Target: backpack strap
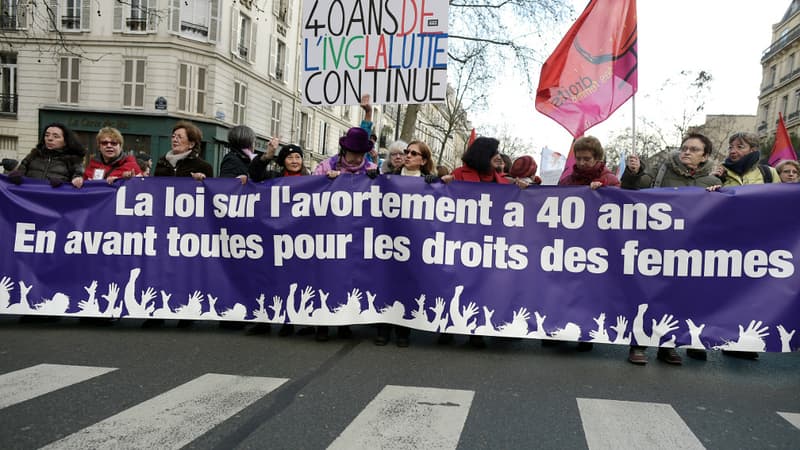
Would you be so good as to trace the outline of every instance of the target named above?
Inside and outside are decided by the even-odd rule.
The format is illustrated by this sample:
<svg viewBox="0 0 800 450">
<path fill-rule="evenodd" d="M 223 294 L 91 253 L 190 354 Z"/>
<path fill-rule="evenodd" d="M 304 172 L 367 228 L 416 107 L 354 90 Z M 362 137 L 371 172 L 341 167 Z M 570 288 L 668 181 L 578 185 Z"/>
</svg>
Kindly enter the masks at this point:
<svg viewBox="0 0 800 450">
<path fill-rule="evenodd" d="M 655 179 L 652 187 L 657 188 L 657 187 L 661 187 L 663 179 L 665 175 L 667 167 L 667 163 L 662 163 L 660 166 Z"/>
<path fill-rule="evenodd" d="M 772 170 L 771 172 L 770 167 L 770 166 L 762 164 L 759 164 L 759 168 L 765 185 L 773 182 Z"/>
</svg>

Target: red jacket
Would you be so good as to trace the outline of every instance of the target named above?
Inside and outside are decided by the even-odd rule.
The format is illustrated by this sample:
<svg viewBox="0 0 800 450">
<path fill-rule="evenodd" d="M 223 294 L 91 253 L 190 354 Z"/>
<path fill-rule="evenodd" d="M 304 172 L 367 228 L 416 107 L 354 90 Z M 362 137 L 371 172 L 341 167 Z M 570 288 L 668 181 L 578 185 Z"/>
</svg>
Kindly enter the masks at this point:
<svg viewBox="0 0 800 450">
<path fill-rule="evenodd" d="M 604 162 L 599 162 L 594 166 L 586 170 L 580 170 L 574 165 L 573 171 L 567 176 L 559 180 L 558 186 L 577 186 L 582 185 L 587 186 L 596 181 L 600 182 L 604 186 L 620 187 L 620 182 L 615 175 L 606 168 Z"/>
<path fill-rule="evenodd" d="M 122 177 L 125 172 L 133 171 L 134 175 L 141 175 L 141 170 L 134 156 L 130 155 L 120 154 L 120 156 L 110 163 L 106 164 L 99 155 L 92 159 L 88 165 L 84 173 L 84 179 L 88 180 L 99 179 L 106 179 L 110 176 L 118 178 Z"/>
<path fill-rule="evenodd" d="M 509 181 L 505 178 L 504 174 L 499 173 L 492 169 L 491 173 L 479 173 L 475 170 L 467 166 L 462 166 L 453 170 L 451 174 L 454 178 L 454 180 L 476 182 L 492 182 L 502 184 L 509 184 Z"/>
</svg>

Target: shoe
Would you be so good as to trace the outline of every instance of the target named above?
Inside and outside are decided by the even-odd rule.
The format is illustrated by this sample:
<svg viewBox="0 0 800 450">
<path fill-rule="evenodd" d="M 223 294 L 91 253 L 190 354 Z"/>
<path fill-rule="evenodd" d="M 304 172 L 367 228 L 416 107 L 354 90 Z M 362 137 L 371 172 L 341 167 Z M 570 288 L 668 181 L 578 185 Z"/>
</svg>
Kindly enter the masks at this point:
<svg viewBox="0 0 800 450">
<path fill-rule="evenodd" d="M 278 332 L 278 336 L 282 337 L 286 337 L 292 335 L 294 332 L 294 326 L 295 325 L 291 324 L 284 323 L 281 327 Z"/>
<path fill-rule="evenodd" d="M 643 365 L 647 364 L 648 360 L 646 353 L 646 347 L 631 347 L 629 351 L 628 361 L 633 364 L 639 365 Z"/>
<path fill-rule="evenodd" d="M 658 349 L 657 355 L 657 359 L 658 359 L 669 364 L 678 365 L 682 365 L 682 358 L 679 356 L 674 348 L 665 348 L 663 347 Z"/>
<path fill-rule="evenodd" d="M 576 350 L 579 352 L 587 352 L 592 350 L 593 348 L 593 343 L 589 342 L 579 341 L 581 342 L 578 342 Z"/>
<path fill-rule="evenodd" d="M 325 342 L 329 340 L 328 330 L 328 326 L 316 326 L 315 340 L 319 342 Z"/>
<path fill-rule="evenodd" d="M 446 345 L 452 343 L 452 342 L 454 338 L 452 334 L 446 333 L 440 333 L 437 339 L 437 344 L 442 345 Z"/>
<path fill-rule="evenodd" d="M 245 333 L 248 335 L 263 335 L 270 334 L 271 330 L 270 324 L 266 323 L 259 323 L 254 326 Z"/>
<path fill-rule="evenodd" d="M 688 348 L 686 351 L 687 356 L 693 359 L 698 360 L 706 361 L 707 359 L 707 353 L 705 349 L 700 349 Z"/>
<path fill-rule="evenodd" d="M 759 356 L 757 352 L 726 350 L 721 351 L 724 355 L 741 359 L 758 360 Z"/>
<path fill-rule="evenodd" d="M 337 330 L 337 337 L 340 339 L 348 339 L 352 337 L 352 332 L 350 328 L 351 327 L 344 325 L 346 326 L 339 326 Z"/>
<path fill-rule="evenodd" d="M 408 337 L 399 337 L 396 339 L 396 343 L 397 347 L 404 348 L 409 347 L 410 342 Z"/>
<path fill-rule="evenodd" d="M 147 319 L 142 323 L 141 327 L 146 329 L 162 327 L 164 325 L 165 321 L 164 319 Z"/>
<path fill-rule="evenodd" d="M 486 348 L 486 344 L 484 339 L 483 336 L 477 335 L 470 335 L 468 341 L 469 345 L 473 347 L 474 348 L 479 348 L 481 349 Z"/>
</svg>

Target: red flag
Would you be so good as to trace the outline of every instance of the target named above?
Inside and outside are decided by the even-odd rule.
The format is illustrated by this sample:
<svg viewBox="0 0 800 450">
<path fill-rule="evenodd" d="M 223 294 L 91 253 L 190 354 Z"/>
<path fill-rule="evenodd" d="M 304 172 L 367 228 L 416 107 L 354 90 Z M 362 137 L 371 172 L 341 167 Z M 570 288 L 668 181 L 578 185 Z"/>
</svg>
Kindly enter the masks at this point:
<svg viewBox="0 0 800 450">
<path fill-rule="evenodd" d="M 592 0 L 542 67 L 535 104 L 537 110 L 559 123 L 575 137 L 583 135 L 586 130 L 608 118 L 611 114 L 636 92 L 638 84 L 637 61 L 637 20 L 635 0 Z"/>
<path fill-rule="evenodd" d="M 559 182 L 569 176 L 573 171 L 574 163 L 575 165 L 574 144 L 576 139 L 573 139 L 567 158 L 564 168 L 560 177 L 559 178 Z"/>
<path fill-rule="evenodd" d="M 476 131 L 474 127 L 471 132 L 471 134 L 468 141 L 467 148 L 468 148 L 472 145 L 476 138 Z"/>
<path fill-rule="evenodd" d="M 770 166 L 776 166 L 779 161 L 786 160 L 797 160 L 797 156 L 792 144 L 781 113 L 779 111 L 779 121 L 774 144 L 768 161 Z"/>
</svg>

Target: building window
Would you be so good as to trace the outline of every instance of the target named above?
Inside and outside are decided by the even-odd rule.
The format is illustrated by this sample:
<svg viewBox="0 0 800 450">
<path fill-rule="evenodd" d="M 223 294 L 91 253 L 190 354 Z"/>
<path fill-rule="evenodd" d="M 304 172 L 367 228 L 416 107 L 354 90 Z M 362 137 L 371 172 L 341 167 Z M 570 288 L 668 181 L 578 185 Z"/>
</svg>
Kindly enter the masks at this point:
<svg viewBox="0 0 800 450">
<path fill-rule="evenodd" d="M 290 0 L 273 0 L 273 13 L 279 20 L 285 24 L 290 24 L 291 20 L 291 9 Z"/>
<path fill-rule="evenodd" d="M 774 86 L 776 78 L 776 66 L 772 66 L 770 69 L 769 81 L 768 86 Z"/>
<path fill-rule="evenodd" d="M 781 98 L 781 109 L 780 111 L 781 113 L 785 118 L 787 110 L 788 106 L 788 95 L 786 95 Z"/>
<path fill-rule="evenodd" d="M 0 112 L 5 113 L 11 113 L 16 114 L 18 105 L 17 86 L 17 75 L 16 54 L 10 53 L 0 53 Z"/>
<path fill-rule="evenodd" d="M 205 113 L 206 85 L 206 68 L 186 63 L 179 64 L 178 85 L 178 111 L 201 115 Z"/>
<path fill-rule="evenodd" d="M 24 29 L 26 28 L 28 13 L 28 0 L 0 0 L 0 30 L 13 30 Z"/>
<path fill-rule="evenodd" d="M 56 21 L 56 26 L 60 27 L 59 29 L 65 31 L 79 31 L 88 30 L 89 26 L 89 20 L 91 8 L 91 0 L 65 0 L 59 3 L 60 7 L 58 11 L 59 16 Z"/>
<path fill-rule="evenodd" d="M 281 115 L 282 105 L 280 101 L 276 100 L 272 100 L 272 112 L 271 117 L 270 132 L 271 136 L 280 136 L 280 129 Z"/>
<path fill-rule="evenodd" d="M 276 79 L 285 83 L 288 81 L 287 51 L 285 42 L 277 38 L 273 38 L 270 47 L 270 74 Z"/>
<path fill-rule="evenodd" d="M 319 139 L 320 149 L 320 153 L 324 155 L 327 154 L 327 138 L 329 125 L 324 121 L 320 121 L 320 135 Z"/>
<path fill-rule="evenodd" d="M 145 70 L 145 59 L 125 59 L 123 65 L 124 69 L 123 76 L 123 107 L 140 109 L 144 107 Z"/>
<path fill-rule="evenodd" d="M 218 38 L 218 31 L 220 11 L 219 8 L 219 0 L 194 0 L 190 1 L 176 0 L 169 0 L 170 9 L 169 30 L 184 37 L 209 42 L 216 42 Z"/>
<path fill-rule="evenodd" d="M 300 147 L 304 149 L 308 147 L 310 143 L 310 139 L 311 123 L 309 115 L 306 113 L 300 113 L 300 128 L 299 143 Z"/>
<path fill-rule="evenodd" d="M 795 91 L 795 100 L 794 113 L 796 113 L 800 112 L 800 89 L 796 90 Z"/>
<path fill-rule="evenodd" d="M 787 69 L 786 75 L 789 76 L 791 75 L 794 69 L 795 63 L 795 54 L 793 53 L 788 56 L 786 65 Z"/>
<path fill-rule="evenodd" d="M 247 89 L 245 84 L 238 81 L 234 83 L 233 115 L 233 123 L 238 124 L 244 124 L 245 120 L 246 101 Z"/>
<path fill-rule="evenodd" d="M 238 57 L 253 62 L 255 61 L 256 31 L 256 26 L 248 15 L 238 10 L 234 9 L 232 14 L 231 39 L 231 52 Z"/>
<path fill-rule="evenodd" d="M 115 2 L 114 9 L 114 31 L 135 32 L 155 32 L 158 17 L 158 12 L 156 2 L 158 0 L 130 0 L 127 2 Z"/>
<path fill-rule="evenodd" d="M 18 150 L 18 136 L 12 136 L 0 135 L 0 152 L 10 155 L 14 155 L 11 157 L 16 157 Z"/>
<path fill-rule="evenodd" d="M 80 58 L 76 57 L 60 57 L 59 62 L 59 102 L 66 104 L 78 104 L 79 97 L 80 77 Z"/>
</svg>

